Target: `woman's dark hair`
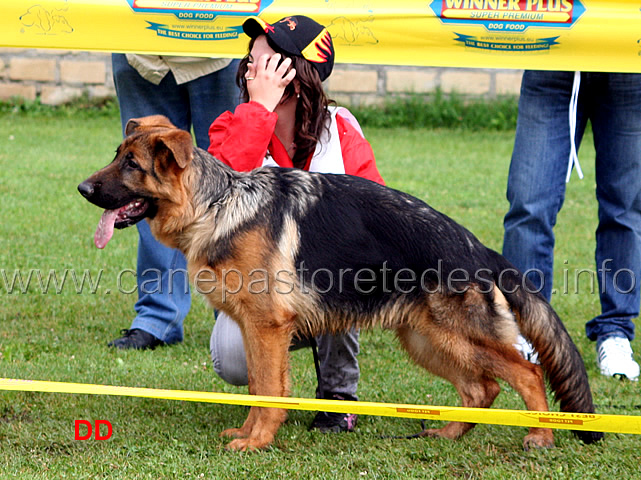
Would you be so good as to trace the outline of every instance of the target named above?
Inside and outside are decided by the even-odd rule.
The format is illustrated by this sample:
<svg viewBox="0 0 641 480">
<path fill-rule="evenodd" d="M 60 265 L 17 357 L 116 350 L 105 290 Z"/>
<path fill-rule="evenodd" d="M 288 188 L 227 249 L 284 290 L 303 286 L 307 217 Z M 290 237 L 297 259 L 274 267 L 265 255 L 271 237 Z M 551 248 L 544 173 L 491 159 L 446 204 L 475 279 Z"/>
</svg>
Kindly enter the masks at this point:
<svg viewBox="0 0 641 480">
<path fill-rule="evenodd" d="M 329 114 L 328 106 L 336 102 L 327 97 L 324 91 L 320 77 L 313 65 L 302 57 L 288 55 L 268 39 L 270 47 L 285 58 L 291 58 L 293 67 L 296 71 L 296 79 L 299 85 L 299 95 L 296 110 L 296 123 L 294 135 L 294 141 L 296 148 L 293 160 L 294 167 L 303 168 L 310 154 L 314 152 L 324 130 L 329 131 Z M 241 90 L 241 97 L 243 102 L 249 102 L 249 95 L 247 89 L 247 81 L 245 77 L 248 69 L 249 53 L 240 62 L 236 78 L 237 84 Z M 293 80 L 286 88 L 283 95 L 283 101 L 296 96 Z M 251 39 L 249 46 L 249 52 L 252 49 L 255 39 Z"/>
</svg>

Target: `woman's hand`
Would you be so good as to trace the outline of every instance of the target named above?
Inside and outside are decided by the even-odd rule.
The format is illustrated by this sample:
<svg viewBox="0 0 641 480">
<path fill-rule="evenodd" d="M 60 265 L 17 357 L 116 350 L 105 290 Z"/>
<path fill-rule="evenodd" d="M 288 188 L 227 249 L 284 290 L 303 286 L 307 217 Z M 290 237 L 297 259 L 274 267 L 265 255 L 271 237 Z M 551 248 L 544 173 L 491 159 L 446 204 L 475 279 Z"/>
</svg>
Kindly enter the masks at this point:
<svg viewBox="0 0 641 480">
<path fill-rule="evenodd" d="M 278 65 L 281 58 L 280 54 L 277 53 L 271 56 L 267 54 L 261 55 L 257 61 L 248 64 L 248 70 L 245 76 L 247 83 L 247 89 L 250 101 L 255 101 L 261 104 L 270 111 L 274 111 L 280 102 L 286 87 L 294 78 L 296 74 L 295 69 L 291 68 L 291 58 L 286 58 Z"/>
</svg>

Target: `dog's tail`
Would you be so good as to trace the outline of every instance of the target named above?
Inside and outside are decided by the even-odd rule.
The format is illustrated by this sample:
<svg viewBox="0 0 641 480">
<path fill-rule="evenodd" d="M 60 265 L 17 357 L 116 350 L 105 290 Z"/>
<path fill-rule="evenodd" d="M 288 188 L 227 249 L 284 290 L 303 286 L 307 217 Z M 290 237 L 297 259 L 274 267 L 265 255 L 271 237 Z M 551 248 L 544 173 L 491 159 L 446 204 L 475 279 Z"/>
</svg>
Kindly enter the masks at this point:
<svg viewBox="0 0 641 480">
<path fill-rule="evenodd" d="M 538 354 L 539 359 L 551 388 L 555 395 L 555 400 L 559 402 L 561 411 L 567 412 L 594 413 L 595 409 L 584 363 L 576 347 L 559 317 L 544 297 L 539 293 L 535 293 L 535 287 L 501 257 L 502 261 L 506 263 L 505 268 L 509 269 L 511 274 L 501 276 L 498 285 L 514 312 L 522 335 L 532 343 Z M 576 436 L 587 444 L 595 442 L 603 438 L 603 432 L 573 431 Z"/>
</svg>

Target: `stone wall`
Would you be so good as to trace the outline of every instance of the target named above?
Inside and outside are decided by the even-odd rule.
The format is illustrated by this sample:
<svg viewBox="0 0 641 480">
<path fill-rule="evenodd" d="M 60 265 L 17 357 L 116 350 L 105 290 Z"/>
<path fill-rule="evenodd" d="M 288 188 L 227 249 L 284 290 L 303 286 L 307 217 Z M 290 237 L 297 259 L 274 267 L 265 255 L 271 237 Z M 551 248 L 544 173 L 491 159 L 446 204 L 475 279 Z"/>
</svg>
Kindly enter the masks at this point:
<svg viewBox="0 0 641 480">
<path fill-rule="evenodd" d="M 67 102 L 85 93 L 94 98 L 114 95 L 115 91 L 111 77 L 110 58 L 109 54 L 101 53 L 27 49 L 0 48 L 0 99 L 4 100 L 17 96 L 34 101 L 38 96 L 43 104 L 55 105 Z"/>
<path fill-rule="evenodd" d="M 454 92 L 466 96 L 490 98 L 505 95 L 518 95 L 521 71 L 514 70 L 414 67 L 407 67 L 375 65 L 338 64 L 325 85 L 331 97 L 339 103 L 346 105 L 376 103 L 391 95 L 410 93 L 428 94 L 438 89 L 446 93 Z M 84 94 L 92 98 L 98 98 L 115 95 L 111 72 L 110 55 L 106 53 L 82 51 L 0 48 L 0 101 L 16 96 L 31 100 L 38 98 L 43 104 L 56 105 L 64 103 Z"/>
</svg>

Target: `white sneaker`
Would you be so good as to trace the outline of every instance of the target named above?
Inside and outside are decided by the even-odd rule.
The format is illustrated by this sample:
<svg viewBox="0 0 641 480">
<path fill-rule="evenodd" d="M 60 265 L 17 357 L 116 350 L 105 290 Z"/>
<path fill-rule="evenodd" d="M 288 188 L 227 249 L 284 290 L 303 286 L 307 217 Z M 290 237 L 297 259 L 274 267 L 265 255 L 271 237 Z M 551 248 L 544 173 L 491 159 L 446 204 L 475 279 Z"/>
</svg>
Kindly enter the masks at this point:
<svg viewBox="0 0 641 480">
<path fill-rule="evenodd" d="M 598 363 L 601 373 L 606 376 L 611 376 L 619 378 L 625 377 L 630 380 L 637 381 L 639 376 L 640 370 L 639 364 L 633 359 L 631 346 L 627 338 L 619 337 L 609 337 L 600 344 L 597 351 L 598 357 Z"/>
<path fill-rule="evenodd" d="M 520 334 L 519 334 L 517 338 L 517 343 L 514 344 L 514 346 L 519 352 L 523 357 L 526 360 L 534 364 L 539 364 L 538 354 L 535 350 L 531 343 L 527 340 Z"/>
</svg>

